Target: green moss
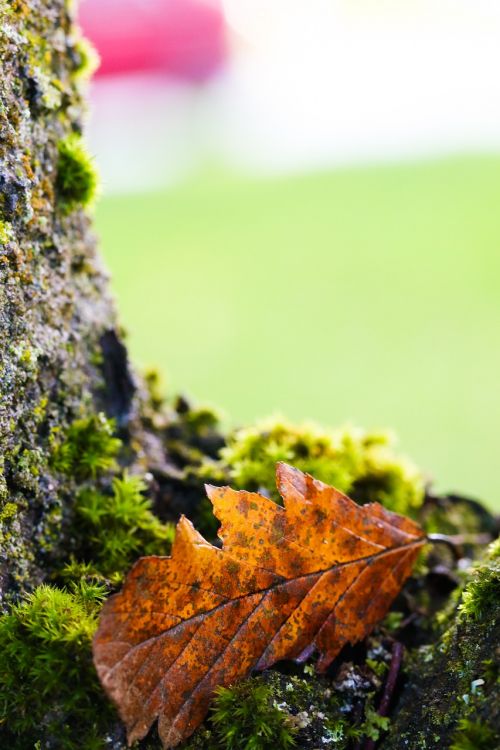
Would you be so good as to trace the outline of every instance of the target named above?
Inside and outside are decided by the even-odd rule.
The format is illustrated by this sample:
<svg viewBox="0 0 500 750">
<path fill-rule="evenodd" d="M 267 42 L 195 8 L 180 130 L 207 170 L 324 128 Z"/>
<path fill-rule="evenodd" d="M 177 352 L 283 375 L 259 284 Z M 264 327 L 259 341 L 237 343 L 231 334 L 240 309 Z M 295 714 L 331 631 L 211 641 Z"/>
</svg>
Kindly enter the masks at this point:
<svg viewBox="0 0 500 750">
<path fill-rule="evenodd" d="M 175 531 L 174 524 L 163 523 L 152 513 L 150 500 L 144 495 L 146 487 L 141 478 L 124 474 L 121 478 L 116 476 L 110 481 L 108 490 L 96 486 L 95 480 L 106 473 L 112 475 L 118 468 L 116 458 L 122 442 L 114 436 L 114 423 L 101 413 L 73 422 L 64 434 L 54 430 L 51 436 L 51 465 L 56 471 L 88 483 L 78 493 L 74 507 L 74 515 L 70 531 L 72 556 L 79 563 L 88 564 L 95 574 L 118 583 L 138 556 L 152 554 L 169 554 Z"/>
<path fill-rule="evenodd" d="M 489 658 L 482 661 L 483 671 L 483 678 L 486 683 L 495 683 L 500 684 L 500 663 L 494 661 L 493 659 Z"/>
<path fill-rule="evenodd" d="M 274 704 L 271 688 L 258 678 L 253 680 L 247 680 L 229 688 L 218 688 L 213 704 L 211 720 L 215 735 L 219 742 L 219 746 L 225 750 L 266 750 L 276 748 L 285 750 L 294 746 L 296 730 L 290 722 L 286 714 Z"/>
<path fill-rule="evenodd" d="M 332 704 L 337 710 L 325 720 L 325 739 L 332 750 L 346 750 L 353 745 L 359 746 L 363 739 L 370 739 L 376 742 L 381 738 L 382 734 L 388 730 L 390 723 L 390 719 L 379 714 L 373 707 L 373 694 L 368 694 L 364 703 L 359 705 L 357 714 L 361 713 L 361 719 L 348 714 L 353 712 L 345 711 L 346 706 L 341 707 L 339 696 L 334 696 Z"/>
<path fill-rule="evenodd" d="M 383 732 L 387 731 L 391 720 L 387 717 L 383 717 L 376 712 L 372 705 L 368 702 L 365 707 L 365 712 L 364 721 L 360 725 L 350 732 L 350 737 L 366 737 L 375 741 L 379 740 Z"/>
<path fill-rule="evenodd" d="M 186 411 L 184 419 L 185 426 L 189 431 L 192 437 L 197 436 L 201 438 L 209 434 L 219 426 L 219 415 L 212 409 L 208 407 L 200 407 L 195 409 L 190 409 Z"/>
<path fill-rule="evenodd" d="M 193 408 L 184 398 L 178 397 L 173 404 L 173 413 L 166 430 L 166 444 L 170 457 L 181 467 L 185 470 L 186 478 L 191 477 L 216 479 L 224 478 L 224 471 L 214 461 L 225 442 L 220 433 L 219 415 L 212 409 L 207 407 Z M 151 396 L 151 407 L 156 401 L 156 408 L 160 407 L 160 381 L 149 376 L 149 388 Z"/>
<path fill-rule="evenodd" d="M 387 614 L 382 622 L 382 628 L 389 633 L 394 633 L 398 631 L 403 621 L 404 617 L 403 613 L 398 611 L 392 611 Z"/>
<path fill-rule="evenodd" d="M 14 450 L 6 452 L 6 459 L 14 469 L 16 473 L 16 485 L 26 491 L 30 491 L 35 492 L 39 481 L 39 477 L 46 464 L 45 457 L 42 450 L 38 448 L 30 449 L 20 449 L 19 444 Z"/>
<path fill-rule="evenodd" d="M 115 425 L 113 420 L 108 420 L 103 413 L 74 421 L 64 433 L 57 429 L 52 431 L 51 438 L 51 465 L 54 470 L 73 477 L 78 480 L 91 478 L 95 479 L 100 473 L 112 471 L 117 468 L 116 457 L 121 446 L 121 441 L 114 436 Z"/>
<path fill-rule="evenodd" d="M 375 659 L 367 658 L 366 660 L 366 664 L 378 677 L 382 678 L 386 673 L 388 669 L 388 666 L 386 662 Z"/>
<path fill-rule="evenodd" d="M 0 510 L 0 523 L 3 523 L 7 521 L 12 519 L 16 515 L 17 511 L 17 507 L 15 503 L 7 502 Z"/>
<path fill-rule="evenodd" d="M 365 668 L 346 663 L 342 676 L 339 672 L 335 681 L 316 674 L 311 664 L 306 666 L 303 677 L 288 675 L 270 669 L 258 677 L 245 680 L 232 687 L 220 690 L 212 705 L 211 716 L 187 744 L 186 750 L 232 750 L 236 748 L 279 748 L 288 746 L 280 743 L 280 732 L 284 730 L 292 735 L 288 742 L 302 748 L 328 747 L 332 750 L 347 750 L 366 738 L 379 739 L 389 725 L 389 719 L 378 714 L 373 707 L 374 683 L 369 679 Z M 262 723 L 276 725 L 271 738 L 261 728 Z"/>
<path fill-rule="evenodd" d="M 496 743 L 500 738 L 491 727 L 489 727 L 486 723 L 465 719 L 459 721 L 458 729 L 453 738 L 450 750 L 493 750 L 497 745 Z"/>
<path fill-rule="evenodd" d="M 147 367 L 143 373 L 144 380 L 147 391 L 149 405 L 154 412 L 159 411 L 165 402 L 165 393 L 163 380 L 161 372 L 156 367 Z"/>
<path fill-rule="evenodd" d="M 346 429 L 331 433 L 310 425 L 295 426 L 279 420 L 272 420 L 234 433 L 230 438 L 226 447 L 222 449 L 220 466 L 228 472 L 230 480 L 235 486 L 251 490 L 262 488 L 268 491 L 275 499 L 279 499 L 275 488 L 275 467 L 277 461 L 284 461 L 349 494 L 360 503 L 379 501 L 392 510 L 403 513 L 411 513 L 421 505 L 424 492 L 423 479 L 419 472 L 407 461 L 396 456 L 390 439 L 387 435 Z"/>
<path fill-rule="evenodd" d="M 11 223 L 6 221 L 0 221 L 0 244 L 4 245 L 8 243 L 12 238 L 13 234 L 12 227 Z"/>
<path fill-rule="evenodd" d="M 500 537 L 499 537 L 489 545 L 488 550 L 488 556 L 490 560 L 496 560 L 500 558 Z"/>
<path fill-rule="evenodd" d="M 2 506 L 0 506 L 0 549 L 9 549 L 8 545 L 11 540 L 16 528 L 18 527 L 18 523 L 17 518 L 21 508 L 12 502 L 7 502 Z"/>
<path fill-rule="evenodd" d="M 479 566 L 465 573 L 468 578 L 457 612 L 457 603 L 452 601 L 451 612 L 445 619 L 446 630 L 435 643 L 429 643 L 409 651 L 406 662 L 406 686 L 384 745 L 385 750 L 399 750 L 402 746 L 412 750 L 419 748 L 451 747 L 452 739 L 458 734 L 457 727 L 462 720 L 475 723 L 489 722 L 491 726 L 498 726 L 500 701 L 498 677 L 498 659 L 497 646 L 500 635 L 498 572 L 498 560 L 493 560 L 488 556 Z M 470 745 L 458 746 L 462 750 Z M 489 748 L 497 747 L 498 741 Z M 440 626 L 435 630 L 439 635 Z"/>
<path fill-rule="evenodd" d="M 2 746 L 17 750 L 25 750 L 39 741 L 42 746 L 67 750 L 89 750 L 103 746 L 98 738 L 102 735 L 104 726 L 112 714 L 109 708 L 101 701 L 101 691 L 93 668 L 91 656 L 91 640 L 96 627 L 97 617 L 105 591 L 103 586 L 83 582 L 68 591 L 45 585 L 40 586 L 22 603 L 12 607 L 11 611 L 0 618 L 0 738 Z"/>
<path fill-rule="evenodd" d="M 85 558 L 93 570 L 115 581 L 120 579 L 128 570 L 139 555 L 168 554 L 175 534 L 174 524 L 162 524 L 151 511 L 151 501 L 143 495 L 145 486 L 140 477 L 126 475 L 122 478 L 114 478 L 111 491 L 108 495 L 91 488 L 83 490 L 78 497 L 75 510 L 76 517 L 73 529 L 73 536 L 76 541 L 76 555 Z"/>
<path fill-rule="evenodd" d="M 463 590 L 461 601 L 458 607 L 459 617 L 476 621 L 481 621 L 484 617 L 500 600 L 500 560 L 497 556 L 489 564 L 480 566 Z"/>
<path fill-rule="evenodd" d="M 84 37 L 79 37 L 73 45 L 74 57 L 74 61 L 73 76 L 78 80 L 89 79 L 99 67 L 100 61 L 99 55 L 97 51 L 90 41 Z"/>
<path fill-rule="evenodd" d="M 98 179 L 95 167 L 91 158 L 84 147 L 82 139 L 77 134 L 72 134 L 58 143 L 58 160 L 57 165 L 56 190 L 58 203 L 64 213 L 68 213 L 79 206 L 85 207 L 90 205 L 96 196 L 98 184 Z"/>
<path fill-rule="evenodd" d="M 48 403 L 48 398 L 44 395 L 39 401 L 37 405 L 33 409 L 33 415 L 37 423 L 42 421 L 45 417 Z"/>
</svg>

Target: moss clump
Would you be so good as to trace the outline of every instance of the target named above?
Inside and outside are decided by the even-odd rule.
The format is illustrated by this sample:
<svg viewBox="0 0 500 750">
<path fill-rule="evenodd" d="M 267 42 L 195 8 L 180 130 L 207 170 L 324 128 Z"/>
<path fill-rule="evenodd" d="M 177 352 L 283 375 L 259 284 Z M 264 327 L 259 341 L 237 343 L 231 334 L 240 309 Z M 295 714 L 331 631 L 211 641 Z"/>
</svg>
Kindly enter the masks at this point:
<svg viewBox="0 0 500 750">
<path fill-rule="evenodd" d="M 7 502 L 0 510 L 0 524 L 11 519 L 17 514 L 17 506 L 11 502 Z"/>
<path fill-rule="evenodd" d="M 379 715 L 374 708 L 375 683 L 370 680 L 364 667 L 356 667 L 351 663 L 338 673 L 336 680 L 315 674 L 312 665 L 305 665 L 303 677 L 270 670 L 255 678 L 250 678 L 231 687 L 219 689 L 213 703 L 210 717 L 184 747 L 188 750 L 235 750 L 297 747 L 315 749 L 328 746 L 332 750 L 347 750 L 367 738 L 377 741 L 388 728 L 390 719 Z"/>
<path fill-rule="evenodd" d="M 0 244 L 4 245 L 8 243 L 12 238 L 13 234 L 12 230 L 12 226 L 9 222 L 0 220 Z"/>
<path fill-rule="evenodd" d="M 77 557 L 83 557 L 99 573 L 115 581 L 120 580 L 138 556 L 154 554 L 168 554 L 175 534 L 174 524 L 163 523 L 152 513 L 150 500 L 144 496 L 145 485 L 140 477 L 125 475 L 121 478 L 115 478 L 112 483 L 112 491 L 106 494 L 91 488 L 83 490 L 77 498 L 76 507 L 76 517 L 73 534 L 77 541 Z"/>
<path fill-rule="evenodd" d="M 210 462 L 208 474 L 213 477 L 214 466 L 213 461 L 224 444 L 224 440 L 220 432 L 220 422 L 219 415 L 211 408 L 202 406 L 194 408 L 182 397 L 178 397 L 174 403 L 170 421 L 165 432 L 165 441 L 169 455 L 180 468 L 184 469 L 186 477 L 198 475 L 199 469 L 207 458 Z M 152 400 L 159 395 L 158 385 L 149 375 L 148 384 Z"/>
<path fill-rule="evenodd" d="M 74 478 L 79 481 L 91 478 L 95 479 L 99 473 L 116 470 L 116 463 L 115 459 L 121 446 L 121 441 L 114 436 L 115 425 L 113 420 L 108 420 L 104 414 L 100 413 L 73 422 L 64 434 L 54 429 L 51 435 L 52 452 L 51 457 L 51 465 L 53 469 Z"/>
<path fill-rule="evenodd" d="M 92 665 L 91 640 L 96 627 L 97 617 L 105 591 L 103 586 L 82 581 L 69 591 L 42 584 L 23 602 L 15 606 L 0 619 L 0 744 L 13 750 L 25 750 L 39 741 L 41 746 L 69 750 L 94 750 L 103 746 L 99 740 L 112 713 L 101 698 L 101 690 Z"/>
<path fill-rule="evenodd" d="M 243 682 L 229 688 L 218 688 L 213 704 L 211 720 L 215 735 L 219 742 L 219 746 L 225 750 L 267 750 L 273 748 L 285 750 L 294 746 L 297 729 L 292 725 L 286 713 L 279 709 L 273 700 L 272 690 L 260 678 Z"/>
<path fill-rule="evenodd" d="M 265 488 L 275 499 L 279 499 L 275 485 L 275 466 L 277 461 L 284 461 L 349 494 L 360 503 L 379 501 L 392 510 L 406 514 L 414 512 L 421 504 L 424 494 L 424 485 L 422 476 L 409 462 L 396 456 L 387 435 L 351 429 L 329 432 L 310 425 L 295 426 L 279 420 L 273 420 L 235 432 L 221 452 L 221 465 L 227 472 L 232 483 L 238 487 L 250 490 Z"/>
<path fill-rule="evenodd" d="M 17 518 L 20 508 L 15 503 L 7 502 L 2 507 L 0 504 L 0 549 L 2 554 L 8 554 L 9 548 L 9 544 L 15 531 L 18 526 L 18 522 Z"/>
<path fill-rule="evenodd" d="M 99 55 L 97 51 L 90 41 L 84 37 L 79 37 L 75 42 L 72 49 L 74 66 L 73 69 L 73 76 L 78 80 L 89 79 L 98 68 L 100 63 Z"/>
<path fill-rule="evenodd" d="M 114 475 L 118 468 L 116 457 L 123 443 L 114 436 L 114 422 L 100 413 L 73 422 L 65 433 L 53 432 L 51 436 L 52 449 L 51 458 L 52 468 L 84 484 L 76 496 L 73 517 L 69 531 L 71 558 L 74 564 L 71 569 L 77 581 L 80 574 L 79 565 L 90 566 L 85 571 L 118 583 L 138 556 L 152 554 L 168 554 L 175 531 L 173 524 L 161 522 L 152 512 L 150 499 L 143 494 L 147 488 L 141 477 L 124 473 L 121 477 Z M 69 578 L 67 568 L 62 578 Z"/>
<path fill-rule="evenodd" d="M 459 722 L 458 729 L 453 738 L 450 750 L 491 750 L 498 745 L 496 743 L 500 738 L 491 727 L 482 722 L 472 721 L 467 719 L 463 719 Z"/>
<path fill-rule="evenodd" d="M 497 556 L 487 565 L 481 566 L 466 585 L 462 594 L 461 602 L 458 607 L 459 617 L 476 621 L 482 621 L 486 613 L 490 611 L 500 600 L 500 560 Z"/>
<path fill-rule="evenodd" d="M 488 550 L 488 556 L 490 560 L 495 560 L 500 559 L 500 537 L 499 537 L 489 545 Z"/>
<path fill-rule="evenodd" d="M 85 207 L 90 205 L 96 196 L 98 181 L 97 173 L 93 162 L 86 149 L 80 136 L 72 134 L 58 143 L 57 175 L 55 184 L 58 203 L 65 214 L 78 207 Z"/>
<path fill-rule="evenodd" d="M 390 723 L 390 718 L 381 716 L 369 702 L 365 707 L 364 722 L 349 733 L 351 737 L 366 737 L 376 742 L 380 739 L 382 733 L 387 731 Z"/>
</svg>

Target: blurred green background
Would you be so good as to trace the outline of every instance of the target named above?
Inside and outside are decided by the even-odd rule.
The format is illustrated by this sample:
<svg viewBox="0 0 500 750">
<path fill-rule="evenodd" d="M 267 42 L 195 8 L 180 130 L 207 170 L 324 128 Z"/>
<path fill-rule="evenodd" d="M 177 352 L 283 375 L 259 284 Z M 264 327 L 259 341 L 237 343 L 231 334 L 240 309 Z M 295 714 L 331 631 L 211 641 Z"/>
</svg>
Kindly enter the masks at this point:
<svg viewBox="0 0 500 750">
<path fill-rule="evenodd" d="M 328 426 L 355 425 L 391 428 L 398 434 L 402 451 L 414 459 L 441 490 L 455 490 L 485 499 L 492 506 L 500 507 L 500 478 L 497 471 L 500 398 L 498 383 L 500 368 L 500 158 L 484 156 L 345 170 L 295 177 L 250 179 L 207 168 L 165 192 L 102 198 L 97 211 L 98 231 L 134 359 L 141 366 L 158 365 L 165 374 L 168 392 L 181 391 L 200 401 L 220 406 L 232 426 L 277 412 L 294 420 L 314 420 Z"/>
</svg>

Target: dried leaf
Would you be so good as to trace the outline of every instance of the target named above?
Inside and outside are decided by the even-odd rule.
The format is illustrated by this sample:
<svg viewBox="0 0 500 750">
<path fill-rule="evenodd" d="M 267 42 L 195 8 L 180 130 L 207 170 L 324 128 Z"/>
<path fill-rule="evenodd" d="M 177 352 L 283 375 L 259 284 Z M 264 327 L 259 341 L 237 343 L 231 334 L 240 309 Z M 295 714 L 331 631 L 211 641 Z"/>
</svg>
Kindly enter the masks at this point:
<svg viewBox="0 0 500 750">
<path fill-rule="evenodd" d="M 317 670 L 324 671 L 346 643 L 354 643 L 364 638 L 384 615 L 409 574 L 425 540 L 421 529 L 412 521 L 373 504 L 360 507 L 338 491 L 285 464 L 277 464 L 277 484 L 284 501 L 284 509 L 260 494 L 206 486 L 221 528 L 222 550 L 209 544 L 184 516 L 179 522 L 171 557 L 148 557 L 140 559 L 129 574 L 122 591 L 106 602 L 94 642 L 94 661 L 103 686 L 116 705 L 127 728 L 129 744 L 145 736 L 156 719 L 164 748 L 172 748 L 190 735 L 204 719 L 216 686 L 227 686 L 257 669 L 265 669 L 280 659 L 302 659 L 315 649 L 319 654 Z"/>
</svg>

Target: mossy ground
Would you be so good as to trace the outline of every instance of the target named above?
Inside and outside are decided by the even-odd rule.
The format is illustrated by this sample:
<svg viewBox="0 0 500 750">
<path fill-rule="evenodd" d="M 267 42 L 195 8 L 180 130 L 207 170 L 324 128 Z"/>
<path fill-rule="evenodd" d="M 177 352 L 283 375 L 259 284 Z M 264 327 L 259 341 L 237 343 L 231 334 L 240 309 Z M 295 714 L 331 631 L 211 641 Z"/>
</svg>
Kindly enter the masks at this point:
<svg viewBox="0 0 500 750">
<path fill-rule="evenodd" d="M 102 737 L 113 715 L 113 709 L 104 705 L 96 712 L 95 707 L 100 701 L 100 687 L 93 668 L 90 648 L 101 602 L 106 594 L 106 587 L 97 583 L 87 583 L 82 579 L 68 590 L 53 587 L 44 584 L 0 619 L 0 684 L 2 728 L 2 746 L 18 750 L 26 750 L 39 740 L 41 747 L 78 748 L 89 750 L 101 746 Z"/>
<path fill-rule="evenodd" d="M 411 750 L 429 750 L 442 747 L 463 750 L 473 747 L 477 749 L 500 747 L 500 606 L 500 576 L 498 562 L 490 552 L 484 560 L 472 569 L 467 577 L 460 595 L 456 597 L 448 617 L 437 619 L 437 639 L 431 644 L 424 644 L 411 653 L 407 673 L 408 683 L 404 692 L 389 740 L 385 746 L 388 750 L 403 748 Z"/>
<path fill-rule="evenodd" d="M 117 435 L 116 423 L 99 413 L 77 420 L 51 433 L 49 464 L 56 475 L 70 476 L 78 482 L 71 523 L 66 528 L 67 549 L 51 569 L 52 587 L 42 585 L 0 619 L 0 646 L 4 644 L 2 734 L 16 749 L 28 741 L 38 741 L 41 748 L 125 748 L 123 731 L 96 682 L 90 656 L 90 642 L 101 600 L 115 589 L 135 559 L 142 554 L 168 554 L 175 529 L 155 513 L 171 496 L 165 493 L 165 471 L 132 475 L 120 465 L 126 448 Z M 394 731 L 388 718 L 379 716 L 376 710 L 390 663 L 391 645 L 396 638 L 410 647 L 407 674 L 442 657 L 438 635 L 448 621 L 454 624 L 442 640 L 451 649 L 453 627 L 483 628 L 486 614 L 492 623 L 498 581 L 496 547 L 492 548 L 490 560 L 472 576 L 463 593 L 451 600 L 450 593 L 464 576 L 453 572 L 447 548 L 429 548 L 388 617 L 365 643 L 343 652 L 323 679 L 314 674 L 314 660 L 303 668 L 289 663 L 219 693 L 208 721 L 190 740 L 186 748 L 266 750 L 273 747 L 334 748 L 348 750 L 370 738 L 380 742 L 388 730 L 388 748 Z M 427 511 L 420 474 L 402 461 L 384 445 L 383 467 L 390 466 L 389 475 L 401 477 L 399 483 L 383 481 L 384 474 L 371 454 L 374 442 L 364 433 L 344 434 L 334 451 L 332 437 L 312 428 L 268 424 L 222 438 L 214 413 L 193 409 L 183 400 L 165 405 L 156 389 L 152 387 L 144 403 L 144 417 L 171 451 L 169 479 L 179 491 L 179 503 L 185 496 L 192 499 L 186 508 L 195 523 L 215 532 L 209 509 L 201 502 L 204 480 L 209 473 L 237 484 L 249 450 L 251 470 L 260 480 L 244 477 L 271 495 L 275 487 L 267 451 L 272 434 L 272 456 L 305 463 L 318 445 L 328 446 L 318 465 L 325 478 L 342 475 L 346 465 L 363 467 L 363 484 L 394 495 L 399 504 L 406 488 L 409 512 L 424 519 Z M 479 672 L 470 664 L 458 683 L 453 672 L 453 707 L 446 725 L 439 717 L 443 704 L 434 710 L 435 725 L 446 726 L 449 742 L 471 735 L 471 723 L 481 720 L 474 708 L 482 694 Z M 464 530 L 481 531 L 492 522 L 482 511 L 464 520 Z M 456 686 L 461 690 L 475 686 L 470 703 L 457 703 Z M 428 733 L 419 728 L 418 743 L 405 745 L 410 748 L 430 748 Z M 73 669 L 77 669 L 83 693 L 67 689 Z M 432 594 L 438 575 L 445 581 L 440 600 Z M 150 750 L 160 747 L 153 736 L 142 745 Z M 7 504 L 3 507 L 6 523 L 16 514 Z M 439 515 L 433 510 L 432 527 L 440 527 Z M 43 670 L 28 668 L 27 664 L 43 664 Z M 36 703 L 43 682 L 43 701 Z M 78 738 L 68 729 L 78 725 Z M 34 711 L 25 710 L 33 697 Z M 443 510 L 443 527 L 450 522 Z M 239 459 L 231 464 L 231 450 Z M 482 671 L 492 675 L 493 665 Z M 484 644 L 491 642 L 487 629 Z M 264 454 L 261 468 L 257 456 Z M 67 652 L 60 646 L 70 642 Z M 45 630 L 37 625 L 50 623 Z"/>
</svg>

